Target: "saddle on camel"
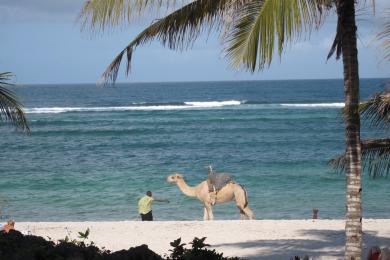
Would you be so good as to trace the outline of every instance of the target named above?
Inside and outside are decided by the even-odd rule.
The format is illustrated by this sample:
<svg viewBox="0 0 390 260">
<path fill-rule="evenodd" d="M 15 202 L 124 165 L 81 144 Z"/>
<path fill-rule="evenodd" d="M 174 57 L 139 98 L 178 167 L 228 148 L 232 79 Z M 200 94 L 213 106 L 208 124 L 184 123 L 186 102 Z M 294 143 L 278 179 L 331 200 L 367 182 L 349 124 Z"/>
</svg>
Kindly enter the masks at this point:
<svg viewBox="0 0 390 260">
<path fill-rule="evenodd" d="M 215 205 L 217 197 L 218 192 L 226 185 L 231 182 L 232 182 L 230 175 L 224 173 L 220 173 L 214 172 L 211 165 L 209 166 L 208 167 L 208 177 L 207 182 L 209 190 L 211 202 L 211 205 Z"/>
</svg>

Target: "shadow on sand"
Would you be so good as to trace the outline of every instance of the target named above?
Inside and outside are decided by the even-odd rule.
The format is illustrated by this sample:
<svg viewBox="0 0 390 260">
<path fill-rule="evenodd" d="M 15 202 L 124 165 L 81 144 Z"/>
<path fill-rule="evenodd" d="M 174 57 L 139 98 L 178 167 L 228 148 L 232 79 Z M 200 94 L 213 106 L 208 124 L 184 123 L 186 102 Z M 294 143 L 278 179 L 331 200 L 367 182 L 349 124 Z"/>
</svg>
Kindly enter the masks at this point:
<svg viewBox="0 0 390 260">
<path fill-rule="evenodd" d="M 294 256 L 303 256 L 307 255 L 311 258 L 332 259 L 343 259 L 344 251 L 345 234 L 344 231 L 326 230 L 302 230 L 297 233 L 297 237 L 302 236 L 310 237 L 313 239 L 290 239 L 268 240 L 254 240 L 241 243 L 235 243 L 213 244 L 212 247 L 223 252 L 222 247 L 226 249 L 231 248 L 251 249 L 254 253 L 250 255 L 244 255 L 238 256 L 247 259 L 285 259 L 287 260 Z M 363 260 L 367 254 L 368 251 L 372 246 L 377 245 L 381 247 L 390 245 L 390 238 L 386 237 L 380 237 L 376 236 L 377 232 L 369 231 L 365 231 L 363 235 Z"/>
</svg>

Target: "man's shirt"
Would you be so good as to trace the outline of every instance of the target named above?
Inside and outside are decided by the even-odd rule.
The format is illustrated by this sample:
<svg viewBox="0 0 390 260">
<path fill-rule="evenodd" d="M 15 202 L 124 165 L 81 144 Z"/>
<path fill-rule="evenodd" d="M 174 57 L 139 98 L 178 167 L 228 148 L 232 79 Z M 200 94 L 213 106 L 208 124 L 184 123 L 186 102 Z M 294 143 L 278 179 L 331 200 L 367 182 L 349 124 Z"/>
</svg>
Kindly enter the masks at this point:
<svg viewBox="0 0 390 260">
<path fill-rule="evenodd" d="M 154 199 L 153 198 L 146 195 L 139 200 L 138 205 L 138 210 L 139 214 L 145 214 L 149 213 L 152 209 L 151 210 L 151 205 Z"/>
</svg>

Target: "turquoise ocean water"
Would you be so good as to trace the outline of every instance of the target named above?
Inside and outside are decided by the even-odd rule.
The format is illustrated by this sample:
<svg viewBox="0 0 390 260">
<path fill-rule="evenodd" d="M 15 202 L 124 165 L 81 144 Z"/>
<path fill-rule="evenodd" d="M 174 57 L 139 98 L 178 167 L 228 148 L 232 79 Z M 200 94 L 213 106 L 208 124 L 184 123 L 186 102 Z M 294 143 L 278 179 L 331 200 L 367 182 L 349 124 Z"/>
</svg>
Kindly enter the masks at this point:
<svg viewBox="0 0 390 260">
<path fill-rule="evenodd" d="M 153 204 L 154 215 L 157 220 L 194 220 L 203 218 L 202 206 L 197 200 L 183 196 L 176 186 L 165 182 L 166 176 L 175 171 L 182 172 L 190 185 L 197 184 L 207 176 L 205 166 L 212 164 L 216 170 L 232 173 L 234 179 L 246 187 L 249 194 L 249 204 L 258 219 L 291 219 L 310 218 L 312 208 L 318 208 L 320 218 L 343 218 L 345 209 L 344 176 L 336 174 L 327 165 L 327 160 L 344 151 L 343 123 L 340 112 L 343 102 L 342 80 L 295 80 L 288 81 L 216 82 L 125 84 L 104 88 L 93 85 L 38 85 L 13 88 L 24 102 L 32 132 L 30 136 L 21 135 L 8 126 L 0 125 L 0 172 L 0 201 L 4 214 L 21 221 L 112 220 L 138 219 L 136 203 L 146 190 L 151 190 L 155 197 L 170 199 L 170 204 Z M 366 176 L 364 180 L 364 216 L 371 218 L 388 218 L 390 214 L 390 180 L 385 178 L 371 179 Z M 361 84 L 361 98 L 366 99 L 374 93 L 385 89 L 386 79 L 362 79 Z M 215 206 L 215 219 L 239 219 L 239 214 L 234 203 Z M 363 126 L 363 137 L 384 136 L 382 132 Z"/>
</svg>

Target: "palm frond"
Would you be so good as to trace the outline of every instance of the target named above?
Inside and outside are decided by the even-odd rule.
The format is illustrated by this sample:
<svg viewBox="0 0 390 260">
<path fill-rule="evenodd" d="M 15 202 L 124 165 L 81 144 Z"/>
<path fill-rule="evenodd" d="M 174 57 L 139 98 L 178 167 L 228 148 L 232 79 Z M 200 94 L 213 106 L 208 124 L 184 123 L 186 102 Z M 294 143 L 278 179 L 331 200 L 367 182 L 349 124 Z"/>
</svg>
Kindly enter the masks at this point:
<svg viewBox="0 0 390 260">
<path fill-rule="evenodd" d="M 191 47 L 193 43 L 197 38 L 201 32 L 207 28 L 220 28 L 221 22 L 221 18 L 223 14 L 232 8 L 235 8 L 235 4 L 241 4 L 245 0 L 198 0 L 186 5 L 163 18 L 157 20 L 134 38 L 116 57 L 103 74 L 101 80 L 102 83 L 115 83 L 123 56 L 126 54 L 127 60 L 126 73 L 128 74 L 131 69 L 131 62 L 134 49 L 138 46 L 143 45 L 157 39 L 165 46 L 171 49 L 177 49 L 181 50 L 185 48 Z"/>
<path fill-rule="evenodd" d="M 343 173 L 346 171 L 347 161 L 345 154 L 341 154 L 343 155 L 337 155 L 337 156 L 333 158 L 328 161 L 328 165 L 332 168 L 338 173 Z"/>
<path fill-rule="evenodd" d="M 389 61 L 390 61 L 390 9 L 388 9 L 385 14 L 385 18 L 386 20 L 383 25 L 383 30 L 377 35 L 378 40 L 382 41 L 382 45 L 384 52 L 384 60 Z"/>
<path fill-rule="evenodd" d="M 13 85 L 6 82 L 12 77 L 12 73 L 6 72 L 4 73 L 0 73 L 0 121 L 7 121 L 14 125 L 19 129 L 23 131 L 29 132 L 30 131 L 27 120 L 24 113 L 22 104 L 19 102 L 13 92 L 6 88 L 8 86 Z"/>
<path fill-rule="evenodd" d="M 340 15 L 338 15 L 338 17 L 336 29 L 336 34 L 334 39 L 330 50 L 328 54 L 327 59 L 330 59 L 333 54 L 336 53 L 336 57 L 337 61 L 341 56 L 342 52 L 342 39 L 344 35 L 344 28 L 342 25 L 342 21 L 344 18 Z M 342 11 L 340 11 L 340 13 L 345 13 Z"/>
<path fill-rule="evenodd" d="M 364 140 L 362 143 L 362 148 L 363 146 L 362 153 L 363 165 L 370 175 L 374 177 L 379 176 L 388 176 L 390 169 L 390 139 L 377 139 L 375 140 Z"/>
<path fill-rule="evenodd" d="M 384 127 L 382 126 L 390 127 L 390 91 L 388 90 L 383 92 L 375 94 L 369 101 L 361 103 L 359 106 L 359 110 L 363 119 L 369 122 L 370 125 L 375 126 Z"/>
<path fill-rule="evenodd" d="M 369 175 L 373 177 L 382 176 L 388 176 L 390 172 L 390 139 L 372 139 L 370 140 L 363 140 L 361 143 L 362 155 L 362 159 L 363 169 L 367 171 Z M 345 155 L 341 155 L 332 159 L 327 163 L 338 172 L 345 172 L 346 167 L 347 163 Z"/>
<path fill-rule="evenodd" d="M 177 2 L 184 2 L 184 0 L 87 0 L 84 5 L 79 16 L 79 19 L 82 24 L 82 28 L 86 28 L 88 25 L 91 30 L 98 30 L 103 31 L 119 25 L 123 22 L 129 22 L 143 14 L 151 15 L 152 12 L 157 11 L 164 7 L 167 10 L 172 7 L 177 5 Z"/>
<path fill-rule="evenodd" d="M 280 56 L 286 44 L 299 38 L 302 32 L 310 32 L 312 28 L 320 25 L 323 17 L 322 13 L 323 7 L 328 5 L 328 1 L 302 0 L 282 0 L 278 1 L 270 0 L 257 0 L 248 2 L 239 13 L 240 15 L 227 41 L 227 55 L 231 60 L 232 67 L 243 67 L 251 71 L 269 66 L 272 60 L 274 51 L 275 43 L 277 44 L 278 52 Z"/>
<path fill-rule="evenodd" d="M 254 71 L 257 55 L 259 56 L 259 69 L 271 62 L 276 33 L 278 37 L 278 50 L 281 55 L 285 43 L 300 35 L 301 31 L 309 31 L 314 26 L 320 24 L 323 7 L 330 4 L 332 0 L 247 0 L 198 0 L 192 1 L 153 23 L 139 34 L 120 52 L 102 75 L 101 82 L 106 83 L 115 83 L 123 56 L 126 54 L 127 59 L 126 74 L 131 71 L 131 62 L 134 50 L 138 46 L 143 45 L 157 39 L 164 45 L 172 49 L 182 49 L 190 47 L 200 34 L 206 30 L 216 29 L 220 32 L 223 27 L 222 34 L 229 30 L 227 35 L 233 35 L 228 42 L 232 44 L 227 53 L 233 60 L 232 64 L 241 64 Z M 111 0 L 90 0 L 85 6 L 81 15 L 94 27 L 98 27 L 102 29 L 106 26 L 113 26 L 130 17 L 134 9 L 144 13 L 146 9 L 154 5 L 161 7 L 165 1 L 161 0 L 123 0 L 119 1 Z"/>
</svg>

